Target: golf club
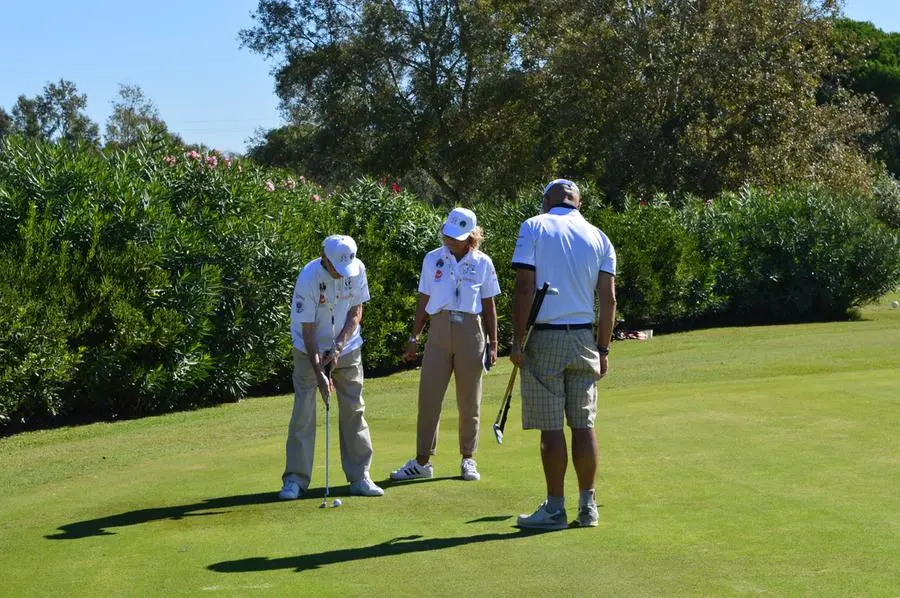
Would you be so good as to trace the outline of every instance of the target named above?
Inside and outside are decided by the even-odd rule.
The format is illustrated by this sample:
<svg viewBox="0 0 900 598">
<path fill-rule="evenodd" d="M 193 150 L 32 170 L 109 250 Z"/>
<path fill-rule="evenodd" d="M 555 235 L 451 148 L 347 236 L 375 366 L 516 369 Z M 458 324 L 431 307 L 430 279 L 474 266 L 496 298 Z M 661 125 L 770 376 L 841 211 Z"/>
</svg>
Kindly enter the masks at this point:
<svg viewBox="0 0 900 598">
<path fill-rule="evenodd" d="M 325 463 L 325 493 L 323 498 L 323 502 L 320 506 L 320 508 L 327 508 L 328 504 L 329 490 L 329 445 L 330 415 L 329 401 L 326 399 L 326 430 Z"/>
<path fill-rule="evenodd" d="M 512 394 L 518 369 L 518 366 L 514 364 L 508 385 L 496 419 L 493 425 L 494 434 L 498 444 L 502 444 L 503 440 L 503 434 L 511 404 Z M 535 293 L 526 324 L 526 330 L 522 344 L 522 351 L 524 351 L 533 328 L 544 299 L 547 294 L 554 295 L 558 295 L 558 289 L 550 287 L 549 283 L 545 282 L 539 290 Z"/>
<path fill-rule="evenodd" d="M 327 508 L 329 495 L 329 448 L 330 444 L 329 440 L 330 432 L 330 394 L 325 398 L 326 412 L 326 421 L 325 464 L 325 491 L 322 503 L 319 508 Z M 332 338 L 333 348 L 325 351 L 323 355 L 323 361 L 327 361 L 336 345 L 335 340 L 334 306 L 331 307 L 331 316 Z M 334 364 L 333 361 L 326 364 L 323 369 L 326 376 L 330 381 Z"/>
</svg>

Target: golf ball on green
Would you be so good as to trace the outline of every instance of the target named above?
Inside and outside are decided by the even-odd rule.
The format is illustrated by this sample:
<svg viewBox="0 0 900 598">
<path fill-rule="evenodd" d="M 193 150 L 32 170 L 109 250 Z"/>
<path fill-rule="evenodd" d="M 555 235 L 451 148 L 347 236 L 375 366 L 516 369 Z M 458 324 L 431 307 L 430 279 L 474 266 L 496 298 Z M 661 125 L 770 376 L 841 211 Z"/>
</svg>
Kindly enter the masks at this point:
<svg viewBox="0 0 900 598">
<path fill-rule="evenodd" d="M 334 499 L 333 503 L 332 504 L 333 507 L 339 507 L 342 505 L 342 501 L 339 499 Z"/>
</svg>

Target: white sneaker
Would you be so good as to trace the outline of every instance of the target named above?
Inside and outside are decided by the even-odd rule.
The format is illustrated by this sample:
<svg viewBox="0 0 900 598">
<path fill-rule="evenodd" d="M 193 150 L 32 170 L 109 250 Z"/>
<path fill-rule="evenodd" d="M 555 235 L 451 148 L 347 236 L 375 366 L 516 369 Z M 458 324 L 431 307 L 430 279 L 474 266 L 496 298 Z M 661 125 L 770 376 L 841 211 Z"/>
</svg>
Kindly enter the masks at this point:
<svg viewBox="0 0 900 598">
<path fill-rule="evenodd" d="M 350 484 L 350 494 L 360 496 L 381 496 L 384 494 L 384 490 L 375 484 L 367 474 L 361 479 Z"/>
<path fill-rule="evenodd" d="M 517 519 L 517 524 L 519 527 L 526 528 L 552 530 L 559 530 L 568 528 L 567 514 L 564 508 L 552 513 L 547 510 L 547 503 L 545 500 L 532 515 L 520 515 Z"/>
<path fill-rule="evenodd" d="M 426 478 L 433 478 L 434 474 L 433 466 L 430 462 L 424 465 L 420 465 L 414 457 L 403 466 L 397 470 L 391 472 L 390 477 L 393 480 L 408 480 Z"/>
<path fill-rule="evenodd" d="M 480 475 L 477 469 L 477 464 L 473 458 L 463 458 L 461 462 L 461 476 L 463 480 L 470 481 L 476 481 L 480 479 Z"/>
<path fill-rule="evenodd" d="M 279 492 L 278 497 L 281 500 L 296 500 L 302 495 L 302 491 L 298 482 L 294 480 L 286 480 L 281 491 Z"/>
</svg>

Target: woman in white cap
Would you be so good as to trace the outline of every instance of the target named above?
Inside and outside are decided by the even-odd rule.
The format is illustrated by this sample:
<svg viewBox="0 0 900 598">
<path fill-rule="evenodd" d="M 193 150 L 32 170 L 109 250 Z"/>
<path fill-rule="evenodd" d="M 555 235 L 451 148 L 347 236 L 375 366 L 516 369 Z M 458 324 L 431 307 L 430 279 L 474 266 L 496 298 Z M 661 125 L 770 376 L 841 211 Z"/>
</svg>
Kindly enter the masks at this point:
<svg viewBox="0 0 900 598">
<path fill-rule="evenodd" d="M 424 353 L 419 385 L 416 456 L 390 475 L 395 481 L 434 477 L 434 470 L 430 460 L 436 449 L 442 403 L 451 375 L 455 374 L 456 391 L 459 416 L 459 445 L 461 456 L 461 477 L 465 480 L 476 480 L 480 478 L 473 456 L 477 447 L 483 371 L 497 360 L 497 322 L 494 298 L 500 291 L 494 266 L 490 258 L 478 249 L 483 236 L 473 211 L 458 207 L 451 211 L 441 228 L 442 246 L 428 253 L 423 260 L 419 286 L 419 302 L 408 346 L 402 357 L 403 361 L 412 361 L 417 357 L 418 340 L 429 318 L 430 329 Z"/>
</svg>

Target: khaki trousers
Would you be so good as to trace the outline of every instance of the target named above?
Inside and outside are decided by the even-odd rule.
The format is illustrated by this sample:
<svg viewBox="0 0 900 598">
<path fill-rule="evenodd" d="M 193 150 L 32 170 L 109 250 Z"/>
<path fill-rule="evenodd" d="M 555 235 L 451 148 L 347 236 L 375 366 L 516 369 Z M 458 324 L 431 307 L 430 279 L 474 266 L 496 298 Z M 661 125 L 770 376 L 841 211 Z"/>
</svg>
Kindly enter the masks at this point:
<svg viewBox="0 0 900 598">
<path fill-rule="evenodd" d="M 459 413 L 459 448 L 462 455 L 474 454 L 477 446 L 479 428 L 483 365 L 485 342 L 480 316 L 466 313 L 462 322 L 454 323 L 450 321 L 450 312 L 443 311 L 430 317 L 430 327 L 420 374 L 417 429 L 417 455 L 435 455 L 438 438 L 438 429 L 443 399 L 448 386 L 451 374 L 455 374 L 457 404 Z"/>
<path fill-rule="evenodd" d="M 339 439 L 342 467 L 348 482 L 361 480 L 369 470 L 373 452 L 368 425 L 364 417 L 365 404 L 362 397 L 363 375 L 360 348 L 341 356 L 331 373 L 337 397 Z M 294 405 L 289 425 L 286 446 L 286 465 L 282 480 L 295 480 L 305 492 L 310 485 L 315 448 L 317 403 L 320 399 L 314 371 L 307 355 L 293 348 L 293 365 Z M 331 396 L 331 408 L 335 408 L 335 395 Z"/>
</svg>

